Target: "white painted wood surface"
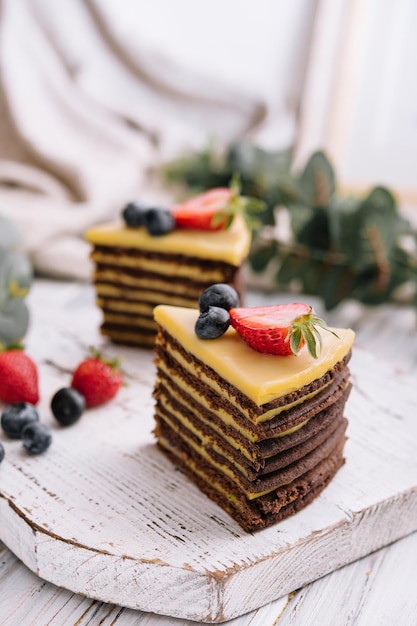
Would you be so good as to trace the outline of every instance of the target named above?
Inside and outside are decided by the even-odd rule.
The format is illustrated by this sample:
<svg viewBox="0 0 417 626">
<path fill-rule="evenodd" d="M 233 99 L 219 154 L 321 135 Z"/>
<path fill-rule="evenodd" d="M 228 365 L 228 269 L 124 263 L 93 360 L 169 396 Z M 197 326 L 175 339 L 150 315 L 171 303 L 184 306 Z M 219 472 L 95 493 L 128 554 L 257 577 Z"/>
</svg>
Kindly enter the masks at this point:
<svg viewBox="0 0 417 626">
<path fill-rule="evenodd" d="M 54 390 L 68 383 L 69 371 L 83 355 L 88 345 L 102 343 L 98 333 L 99 312 L 94 309 L 91 289 L 82 285 L 38 282 L 30 295 L 34 317 L 27 348 L 41 365 L 42 417 L 54 427 L 54 446 L 42 457 L 30 458 L 22 453 L 19 442 L 4 441 L 7 456 L 0 470 L 0 536 L 21 561 L 3 545 L 0 552 L 0 624 L 143 624 L 159 626 L 229 618 L 253 610 L 229 622 L 234 625 L 260 625 L 285 624 L 417 624 L 417 601 L 414 587 L 417 545 L 415 534 L 304 587 L 310 581 L 417 528 L 417 469 L 415 411 L 417 397 L 413 382 L 400 369 L 415 368 L 416 343 L 414 311 L 366 310 L 351 305 L 327 318 L 330 323 L 350 324 L 358 331 L 358 341 L 392 362 L 386 365 L 359 348 L 352 364 L 355 386 L 348 408 L 350 423 L 346 465 L 318 501 L 292 519 L 253 536 L 244 534 L 228 516 L 205 498 L 155 449 L 151 433 L 153 366 L 149 353 L 110 346 L 107 353 L 124 355 L 123 366 L 128 384 L 111 405 L 92 411 L 68 430 L 54 425 L 47 406 Z M 46 580 L 111 604 L 103 604 L 46 583 L 29 571 L 22 561 Z M 288 602 L 286 596 L 254 611 L 256 606 L 303 586 Z M 114 603 L 137 607 L 140 611 L 117 607 Z M 169 616 L 155 615 L 142 611 L 155 611 Z M 396 325 L 400 329 L 394 342 Z"/>
</svg>

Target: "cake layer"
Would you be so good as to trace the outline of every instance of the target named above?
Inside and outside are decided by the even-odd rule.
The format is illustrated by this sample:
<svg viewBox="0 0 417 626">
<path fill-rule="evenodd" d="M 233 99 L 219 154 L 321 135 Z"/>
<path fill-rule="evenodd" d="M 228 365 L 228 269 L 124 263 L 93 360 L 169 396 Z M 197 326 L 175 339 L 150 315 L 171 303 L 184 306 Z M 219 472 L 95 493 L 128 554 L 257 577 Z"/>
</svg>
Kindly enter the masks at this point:
<svg viewBox="0 0 417 626">
<path fill-rule="evenodd" d="M 244 530 L 249 532 L 259 530 L 276 523 L 294 514 L 314 500 L 328 484 L 338 470 L 344 464 L 343 453 L 345 437 L 338 441 L 327 457 L 320 461 L 314 466 L 287 484 L 258 498 L 250 500 L 243 494 L 236 490 L 235 483 L 226 476 L 220 475 L 197 453 L 184 442 L 178 439 L 176 433 L 166 428 L 164 433 L 159 435 L 158 443 L 176 465 L 181 466 L 190 479 L 210 498 L 216 502 L 236 520 Z"/>
<path fill-rule="evenodd" d="M 197 455 L 201 473 L 203 466 L 211 476 L 216 476 L 216 481 L 221 481 L 226 476 L 233 485 L 231 493 L 235 494 L 239 493 L 249 500 L 254 500 L 290 483 L 312 469 L 331 454 L 336 445 L 345 440 L 345 433 L 348 422 L 344 419 L 339 421 L 333 431 L 328 434 L 327 438 L 310 451 L 304 443 L 302 455 L 276 471 L 263 475 L 259 475 L 251 481 L 239 471 L 235 464 L 216 452 L 212 449 L 208 450 L 199 444 L 198 439 L 184 429 L 176 430 L 166 419 L 160 419 L 156 412 L 157 425 L 155 431 L 158 439 L 167 439 L 175 437 L 175 444 L 180 451 L 185 449 L 193 458 Z"/>
<path fill-rule="evenodd" d="M 192 421 L 181 412 L 182 406 L 173 397 L 162 396 L 158 398 L 155 411 L 156 421 L 165 423 L 190 445 L 200 450 L 202 455 L 208 459 L 217 467 L 229 476 L 233 475 L 247 495 L 265 492 L 273 486 L 280 486 L 270 481 L 274 480 L 281 481 L 281 475 L 279 471 L 301 459 L 313 451 L 317 453 L 320 445 L 325 447 L 338 428 L 344 423 L 343 413 L 344 403 L 340 403 L 329 412 L 331 417 L 326 426 L 322 428 L 296 445 L 289 444 L 285 450 L 279 451 L 259 464 L 249 461 L 241 452 L 220 435 L 199 426 L 198 420 Z"/>
<path fill-rule="evenodd" d="M 130 258 L 133 250 L 148 251 L 159 254 L 184 255 L 185 252 L 188 257 L 224 262 L 238 267 L 247 256 L 249 252 L 251 238 L 250 233 L 244 221 L 240 216 L 236 216 L 229 229 L 222 231 L 205 231 L 177 229 L 161 237 L 155 237 L 148 234 L 144 228 L 129 228 L 122 221 L 102 225 L 89 229 L 85 235 L 87 240 L 96 246 L 130 248 L 129 252 L 124 258 Z"/>
<path fill-rule="evenodd" d="M 155 390 L 156 404 L 156 412 L 161 414 L 175 429 L 181 427 L 197 436 L 204 448 L 212 448 L 230 459 L 239 466 L 241 472 L 248 476 L 267 473 L 279 467 L 280 463 L 278 458 L 294 447 L 302 445 L 315 436 L 320 437 L 323 432 L 330 432 L 336 421 L 342 417 L 344 406 L 350 391 L 350 384 L 346 387 L 342 395 L 324 408 L 309 413 L 310 417 L 301 423 L 297 429 L 290 429 L 278 436 L 259 442 L 250 442 L 242 432 L 223 422 L 220 416 L 213 410 L 208 410 L 204 405 L 204 397 L 197 401 L 183 393 L 175 384 L 171 384 L 158 370 L 158 383 Z M 228 421 L 232 423 L 234 416 L 230 412 Z"/>
<path fill-rule="evenodd" d="M 156 326 L 152 317 L 143 316 L 139 316 L 135 314 L 128 314 L 108 312 L 104 311 L 104 324 L 114 327 L 118 327 L 135 332 L 138 328 L 151 329 L 155 332 L 156 330 Z"/>
<path fill-rule="evenodd" d="M 210 285 L 216 282 L 231 282 L 238 266 L 220 261 L 215 261 L 182 255 L 148 252 L 142 252 L 135 249 L 109 248 L 95 246 L 90 256 L 93 261 L 100 270 L 111 267 L 114 272 L 122 273 L 130 277 L 134 274 L 148 279 L 148 284 L 151 284 L 155 276 L 167 280 L 171 277 L 177 282 L 181 279 L 191 283 Z"/>
<path fill-rule="evenodd" d="M 154 346 L 155 340 L 155 331 L 150 329 L 142 328 L 126 328 L 103 323 L 101 326 L 100 330 L 102 334 L 110 338 L 114 343 L 129 346 L 145 347 L 150 348 Z"/>
<path fill-rule="evenodd" d="M 156 274 L 137 274 L 133 276 L 123 270 L 114 269 L 109 269 L 104 270 L 100 269 L 96 269 L 93 276 L 93 282 L 103 296 L 120 297 L 133 300 L 137 299 L 137 291 L 151 288 L 156 291 L 164 293 L 182 295 L 185 293 L 196 302 L 203 290 L 207 287 L 207 283 L 199 281 L 189 280 L 184 277 L 171 276 L 167 278 Z M 235 272 L 231 276 L 231 281 L 235 280 Z"/>
<path fill-rule="evenodd" d="M 246 345 L 239 337 L 233 328 L 229 328 L 225 334 L 217 339 L 208 341 L 199 339 L 193 331 L 199 312 L 195 310 L 177 307 L 162 306 L 157 306 L 154 312 L 155 320 L 163 328 L 191 355 L 209 367 L 231 385 L 248 397 L 258 407 L 304 388 L 324 376 L 349 353 L 354 339 L 354 333 L 349 329 L 332 329 L 337 333 L 338 337 L 321 329 L 322 345 L 319 357 L 315 360 L 305 347 L 297 356 L 278 357 L 273 355 L 257 353 Z"/>
</svg>

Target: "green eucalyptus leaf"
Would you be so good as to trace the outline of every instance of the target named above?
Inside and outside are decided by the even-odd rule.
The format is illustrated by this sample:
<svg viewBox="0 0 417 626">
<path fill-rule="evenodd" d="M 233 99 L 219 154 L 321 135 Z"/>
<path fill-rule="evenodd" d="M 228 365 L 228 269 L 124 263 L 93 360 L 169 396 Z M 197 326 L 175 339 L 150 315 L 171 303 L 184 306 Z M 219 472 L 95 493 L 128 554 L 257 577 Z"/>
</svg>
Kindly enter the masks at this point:
<svg viewBox="0 0 417 626">
<path fill-rule="evenodd" d="M 386 266 L 382 267 L 376 266 L 368 268 L 357 274 L 353 292 L 353 297 L 364 304 L 375 305 L 390 301 L 399 287 L 410 280 L 416 281 L 416 269 L 411 264 L 406 252 L 397 246 L 393 250 Z"/>
<path fill-rule="evenodd" d="M 275 205 L 273 202 L 269 202 L 268 198 L 265 196 L 264 200 L 265 200 L 264 206 L 262 210 L 257 213 L 257 218 L 261 226 L 272 226 L 276 225 L 275 209 Z"/>
<path fill-rule="evenodd" d="M 334 170 L 324 151 L 318 151 L 312 154 L 298 180 L 299 198 L 308 206 L 324 208 L 328 205 L 335 192 L 336 187 Z"/>
<path fill-rule="evenodd" d="M 26 296 L 33 280 L 33 267 L 29 259 L 25 254 L 15 251 L 11 251 L 7 256 L 5 261 L 6 269 L 8 276 L 8 288 L 9 296 L 15 298 L 22 298 Z"/>
<path fill-rule="evenodd" d="M 256 180 L 264 186 L 268 186 L 276 183 L 277 177 L 280 173 L 289 173 L 291 165 L 291 153 L 289 150 L 277 151 L 266 151 L 255 145 L 245 141 L 241 141 L 233 144 L 230 148 L 226 157 L 226 165 L 231 171 L 238 172 L 243 179 Z"/>
<path fill-rule="evenodd" d="M 324 267 L 322 261 L 316 260 L 311 258 L 305 260 L 303 265 L 300 269 L 300 279 L 302 282 L 302 290 L 305 294 L 312 295 L 317 295 L 320 291 L 323 279 Z"/>
<path fill-rule="evenodd" d="M 351 295 L 354 284 L 354 276 L 348 266 L 338 265 L 332 265 L 327 268 L 327 272 L 323 275 L 320 287 L 317 293 L 322 298 L 324 306 L 326 310 L 332 310 L 345 299 Z"/>
<path fill-rule="evenodd" d="M 398 213 L 395 199 L 389 191 L 381 187 L 377 187 L 361 202 L 355 215 L 358 243 L 355 247 L 355 254 L 351 256 L 352 266 L 360 270 L 367 267 L 380 266 L 388 261 L 390 255 L 395 246 L 400 235 L 410 231 L 410 224 Z"/>
<path fill-rule="evenodd" d="M 275 258 L 277 253 L 277 245 L 274 240 L 267 245 L 256 249 L 251 252 L 249 259 L 249 263 L 252 270 L 257 273 L 264 271 L 271 261 L 271 260 Z"/>
<path fill-rule="evenodd" d="M 359 209 L 361 200 L 352 196 L 344 197 L 338 197 L 334 196 L 331 200 L 328 207 L 328 222 L 329 236 L 332 248 L 336 250 L 348 259 L 352 258 L 356 256 L 355 249 L 360 239 L 358 229 L 358 222 L 356 214 Z"/>
<path fill-rule="evenodd" d="M 278 285 L 288 285 L 294 280 L 299 280 L 302 274 L 303 262 L 299 255 L 292 253 L 288 253 L 283 259 L 275 275 L 275 280 Z"/>
<path fill-rule="evenodd" d="M 314 214 L 314 208 L 298 203 L 290 203 L 288 210 L 289 210 L 291 229 L 295 240 L 298 241 L 299 235 L 306 228 L 308 228 L 308 225 Z"/>
<path fill-rule="evenodd" d="M 312 248 L 325 249 L 325 250 L 330 248 L 330 232 L 329 227 L 328 212 L 326 208 L 314 207 L 316 208 L 310 210 L 310 219 L 301 226 L 296 234 L 296 238 L 297 242 L 304 245 Z"/>
<path fill-rule="evenodd" d="M 0 342 L 6 346 L 8 346 L 22 339 L 27 332 L 29 324 L 29 312 L 26 303 L 22 300 L 15 300 L 17 299 L 7 301 L 0 311 Z"/>
<path fill-rule="evenodd" d="M 14 223 L 4 216 L 0 214 L 0 248 L 9 249 L 14 247 L 19 244 L 21 240 L 21 236 L 17 228 Z"/>
<path fill-rule="evenodd" d="M 233 171 L 227 168 L 224 162 L 224 159 L 219 156 L 211 146 L 200 153 L 192 153 L 184 156 L 166 165 L 162 169 L 162 173 L 168 182 L 177 182 L 184 183 L 189 188 L 190 194 L 196 193 L 215 187 L 228 185 L 232 176 Z"/>
<path fill-rule="evenodd" d="M 415 287 L 417 307 L 417 234 L 399 212 L 394 195 L 386 187 L 377 186 L 365 196 L 337 196 L 335 173 L 325 153 L 321 151 L 312 154 L 300 175 L 293 174 L 290 151 L 266 151 L 248 142 L 234 142 L 222 155 L 211 149 L 175 161 L 167 171 L 174 180 L 180 181 L 196 192 L 212 187 L 229 185 L 235 174 L 239 175 L 242 195 L 262 200 L 264 205 L 261 211 L 244 211 L 255 223 L 251 225 L 257 228 L 265 226 L 279 226 L 279 207 L 286 207 L 290 217 L 292 240 L 283 244 L 256 235 L 249 261 L 254 271 L 263 273 L 274 259 L 280 263 L 274 279 L 278 286 L 297 287 L 307 294 L 320 295 L 326 309 L 331 309 L 347 298 L 354 298 L 367 304 L 379 304 L 393 299 L 399 287 L 406 283 L 412 283 Z M 1 288 L 2 275 L 0 263 L 0 309 L 2 295 L 9 299 L 8 291 Z M 409 242 L 414 243 L 414 250 L 410 251 Z"/>
<path fill-rule="evenodd" d="M 16 251 L 4 248 L 0 248 L 0 342 L 9 345 L 19 340 L 26 334 L 29 321 L 29 316 L 27 307 L 24 301 L 33 279 L 33 268 L 27 256 Z"/>
</svg>

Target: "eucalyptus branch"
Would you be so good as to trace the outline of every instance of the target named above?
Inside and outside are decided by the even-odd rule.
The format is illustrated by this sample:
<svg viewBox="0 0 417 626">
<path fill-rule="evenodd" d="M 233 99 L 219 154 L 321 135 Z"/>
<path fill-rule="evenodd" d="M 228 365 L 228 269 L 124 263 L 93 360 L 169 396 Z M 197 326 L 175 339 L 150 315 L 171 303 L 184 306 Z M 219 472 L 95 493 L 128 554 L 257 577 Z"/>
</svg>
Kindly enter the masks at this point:
<svg viewBox="0 0 417 626">
<path fill-rule="evenodd" d="M 210 150 L 181 160 L 176 180 L 194 188 L 206 189 L 217 184 L 228 184 L 235 174 L 239 174 L 243 194 L 260 198 L 265 204 L 265 210 L 256 215 L 263 225 L 254 236 L 249 262 L 254 272 L 262 273 L 276 267 L 274 277 L 277 289 L 283 289 L 297 282 L 305 293 L 322 297 L 325 307 L 332 308 L 348 298 L 372 305 L 396 301 L 400 288 L 411 286 L 409 301 L 417 307 L 417 234 L 399 212 L 394 193 L 383 187 L 374 187 L 364 196 L 343 196 L 337 193 L 336 177 L 332 166 L 326 155 L 320 151 L 312 154 L 301 172 L 294 172 L 289 151 L 267 152 L 246 143 L 236 143 L 229 147 L 222 156 L 210 154 Z M 277 208 L 285 208 L 290 219 L 291 236 L 289 241 L 278 239 Z M 404 245 L 404 234 L 413 245 Z"/>
</svg>

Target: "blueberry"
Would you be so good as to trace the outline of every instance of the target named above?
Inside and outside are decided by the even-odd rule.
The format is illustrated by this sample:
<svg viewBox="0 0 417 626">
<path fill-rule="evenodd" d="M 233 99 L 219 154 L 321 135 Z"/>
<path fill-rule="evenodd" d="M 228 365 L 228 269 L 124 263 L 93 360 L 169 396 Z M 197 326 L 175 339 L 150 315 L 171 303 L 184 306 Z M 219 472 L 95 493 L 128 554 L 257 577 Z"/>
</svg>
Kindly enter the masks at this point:
<svg viewBox="0 0 417 626">
<path fill-rule="evenodd" d="M 214 306 L 210 306 L 206 311 L 200 313 L 195 325 L 195 332 L 200 339 L 214 339 L 219 337 L 225 333 L 230 324 L 230 313 L 223 308 Z"/>
<path fill-rule="evenodd" d="M 209 306 L 216 306 L 228 310 L 239 306 L 239 297 L 235 289 L 230 285 L 223 283 L 218 283 L 212 285 L 202 292 L 199 299 L 199 306 L 201 313 L 207 310 Z"/>
<path fill-rule="evenodd" d="M 80 418 L 86 407 L 86 402 L 84 396 L 74 388 L 70 387 L 65 387 L 57 391 L 54 395 L 51 401 L 51 409 L 54 416 L 60 424 L 67 426 L 73 424 Z"/>
<path fill-rule="evenodd" d="M 0 443 L 0 464 L 3 461 L 5 454 L 4 448 L 1 442 Z"/>
<path fill-rule="evenodd" d="M 39 415 L 37 410 L 33 404 L 26 402 L 21 402 L 19 403 L 11 403 L 3 412 L 1 418 L 1 425 L 6 435 L 13 439 L 20 439 L 23 429 L 27 424 L 39 421 Z"/>
<path fill-rule="evenodd" d="M 23 446 L 27 452 L 34 455 L 43 453 L 48 449 L 52 441 L 52 436 L 48 427 L 44 424 L 40 422 L 32 422 L 25 426 L 22 431 L 22 436 Z"/>
<path fill-rule="evenodd" d="M 171 232 L 175 226 L 175 219 L 170 210 L 163 208 L 154 207 L 156 208 L 150 208 L 145 212 L 144 219 L 144 226 L 150 235 L 155 236 L 160 236 Z"/>
<path fill-rule="evenodd" d="M 143 226 L 144 216 L 149 207 L 139 201 L 130 201 L 124 208 L 122 212 L 122 216 L 125 222 L 128 226 L 135 227 Z"/>
</svg>

